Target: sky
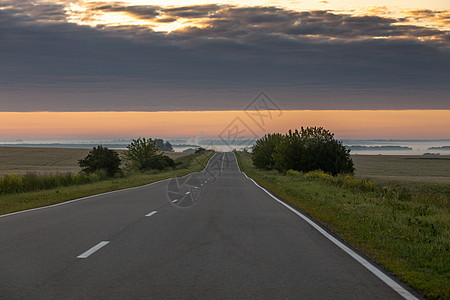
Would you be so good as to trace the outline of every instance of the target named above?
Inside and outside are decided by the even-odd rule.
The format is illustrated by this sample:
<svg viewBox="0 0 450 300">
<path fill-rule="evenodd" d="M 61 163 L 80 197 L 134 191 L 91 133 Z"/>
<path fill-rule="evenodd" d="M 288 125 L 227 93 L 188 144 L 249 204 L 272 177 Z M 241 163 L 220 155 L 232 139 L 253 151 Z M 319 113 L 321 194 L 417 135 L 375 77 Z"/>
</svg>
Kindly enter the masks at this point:
<svg viewBox="0 0 450 300">
<path fill-rule="evenodd" d="M 371 110 L 317 110 L 313 111 L 272 111 L 272 115 L 264 114 L 264 123 L 258 116 L 263 111 L 210 111 L 156 112 L 14 112 L 0 113 L 0 128 L 7 133 L 2 136 L 3 140 L 13 140 L 19 137 L 29 141 L 38 138 L 45 140 L 57 140 L 63 137 L 67 140 L 99 140 L 126 139 L 131 137 L 146 136 L 165 138 L 190 138 L 201 136 L 205 138 L 210 137 L 231 143 L 234 139 L 237 144 L 249 140 L 253 140 L 267 133 L 279 132 L 284 133 L 290 128 L 299 128 L 299 126 L 321 126 L 332 130 L 338 139 L 377 139 L 381 136 L 386 139 L 439 139 L 448 138 L 448 128 L 450 128 L 450 119 L 446 110 L 387 110 L 377 111 Z"/>
<path fill-rule="evenodd" d="M 215 121 L 229 118 L 231 113 L 246 110 L 261 90 L 265 92 L 280 111 L 297 111 L 297 124 L 284 115 L 273 128 L 282 131 L 302 123 L 303 113 L 317 111 L 315 124 L 326 124 L 331 117 L 326 111 L 335 112 L 334 120 L 339 120 L 340 112 L 357 111 L 353 123 L 345 119 L 330 125 L 348 139 L 361 120 L 376 118 L 369 129 L 360 127 L 354 136 L 385 137 L 402 134 L 406 137 L 428 135 L 414 130 L 419 124 L 434 138 L 450 138 L 449 123 L 440 123 L 444 128 L 433 128 L 432 119 L 450 119 L 450 3 L 440 0 L 342 1 L 155 1 L 133 0 L 115 1 L 95 0 L 0 0 L 0 125 L 0 139 L 13 136 L 21 138 L 32 132 L 37 136 L 51 136 L 43 120 L 36 125 L 32 119 L 42 117 L 38 112 L 90 112 L 98 115 L 131 112 L 173 112 L 168 119 L 173 120 L 189 119 L 192 124 L 183 128 L 182 132 L 162 130 L 160 135 L 198 135 L 200 128 L 227 127 L 227 122 L 219 124 Z M 411 124 L 399 118 L 393 126 L 397 133 L 383 127 L 387 111 L 402 111 L 417 123 Z M 194 122 L 183 111 L 209 112 L 212 117 Z M 109 134 L 120 133 L 118 123 L 112 121 Z M 27 112 L 6 123 L 10 112 Z M 127 134 L 137 135 L 138 131 L 131 122 Z M 69 114 L 74 125 L 81 117 Z M 60 133 L 77 136 L 76 129 Z M 412 118 L 411 109 L 420 113 Z M 22 131 L 13 129 L 22 124 Z M 84 137 L 92 133 L 84 131 Z"/>
</svg>

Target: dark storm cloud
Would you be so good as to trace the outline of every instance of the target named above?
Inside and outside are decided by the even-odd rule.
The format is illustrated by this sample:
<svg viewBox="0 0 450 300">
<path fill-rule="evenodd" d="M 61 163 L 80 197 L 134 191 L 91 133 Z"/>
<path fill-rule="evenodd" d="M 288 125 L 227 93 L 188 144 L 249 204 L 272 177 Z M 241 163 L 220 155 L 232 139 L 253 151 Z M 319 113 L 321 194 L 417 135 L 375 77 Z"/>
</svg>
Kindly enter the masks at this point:
<svg viewBox="0 0 450 300">
<path fill-rule="evenodd" d="M 164 13 L 170 16 L 186 18 L 199 18 L 208 17 L 209 15 L 214 13 L 220 9 L 221 9 L 228 6 L 221 6 L 213 4 L 211 5 L 200 5 L 184 6 L 172 8 L 168 8 L 162 9 Z"/>
<path fill-rule="evenodd" d="M 64 6 L 57 4 L 51 4 L 47 3 L 35 5 L 31 2 L 27 1 L 22 1 L 6 0 L 4 1 L 0 1 L 0 8 L 4 9 L 0 13 L 1 14 L 7 14 L 12 15 L 17 17 L 22 16 L 29 16 L 33 22 L 43 22 L 47 21 L 54 22 L 60 22 L 66 20 L 66 15 L 64 11 Z"/>
<path fill-rule="evenodd" d="M 92 5 L 92 11 L 117 12 L 122 12 L 131 14 L 136 17 L 145 20 L 153 20 L 159 22 L 173 22 L 180 18 L 197 19 L 200 24 L 204 25 L 203 29 L 197 27 L 193 28 L 188 27 L 178 31 L 184 33 L 190 33 L 195 35 L 229 37 L 234 38 L 251 33 L 258 32 L 295 36 L 308 35 L 316 35 L 322 38 L 330 38 L 357 39 L 373 37 L 391 37 L 395 36 L 414 37 L 434 36 L 438 39 L 446 40 L 446 32 L 425 27 L 406 25 L 401 24 L 404 20 L 397 18 L 391 18 L 376 16 L 354 16 L 347 14 L 338 14 L 324 10 L 306 11 L 300 12 L 272 7 L 238 7 L 227 5 L 200 5 L 166 8 L 155 6 L 131 6 L 120 2 L 110 5 Z M 411 11 L 411 17 L 436 17 L 437 12 L 429 11 Z M 442 15 L 441 19 L 446 16 Z"/>
<path fill-rule="evenodd" d="M 446 32 L 435 29 L 431 29 L 424 27 L 398 24 L 400 19 L 389 18 L 376 16 L 354 16 L 346 14 L 337 14 L 327 11 L 298 12 L 275 8 L 256 7 L 240 8 L 233 7 L 221 9 L 217 11 L 204 20 L 204 24 L 209 26 L 203 30 L 203 34 L 216 36 L 220 35 L 234 37 L 256 32 L 260 32 L 276 34 L 288 35 L 292 37 L 315 35 L 321 38 L 327 38 L 358 39 L 374 37 L 387 37 L 400 36 L 411 37 L 434 36 L 438 39 L 445 39 Z"/>
<path fill-rule="evenodd" d="M 92 11 L 98 10 L 106 12 L 124 12 L 137 17 L 141 19 L 154 19 L 159 15 L 160 7 L 156 6 L 147 5 L 135 6 L 126 6 L 119 4 L 114 4 L 110 5 L 91 6 Z"/>
<path fill-rule="evenodd" d="M 0 110 L 182 110 L 243 109 L 243 101 L 251 99 L 258 90 L 264 89 L 275 97 L 283 109 L 314 109 L 449 108 L 449 33 L 441 30 L 403 24 L 398 19 L 373 16 L 355 16 L 324 11 L 308 11 L 300 12 L 271 7 L 243 7 L 203 5 L 168 8 L 153 6 L 128 6 L 120 2 L 91 4 L 92 14 L 101 11 L 123 12 L 141 19 L 171 23 L 181 18 L 195 19 L 199 27 L 187 27 L 168 34 L 157 32 L 145 26 L 99 26 L 95 28 L 67 23 L 64 5 L 34 5 L 26 1 L 0 1 L 0 76 Z"/>
<path fill-rule="evenodd" d="M 446 25 L 450 24 L 450 11 L 426 10 L 412 10 L 405 13 L 411 18 L 417 20 L 429 20 Z"/>
</svg>

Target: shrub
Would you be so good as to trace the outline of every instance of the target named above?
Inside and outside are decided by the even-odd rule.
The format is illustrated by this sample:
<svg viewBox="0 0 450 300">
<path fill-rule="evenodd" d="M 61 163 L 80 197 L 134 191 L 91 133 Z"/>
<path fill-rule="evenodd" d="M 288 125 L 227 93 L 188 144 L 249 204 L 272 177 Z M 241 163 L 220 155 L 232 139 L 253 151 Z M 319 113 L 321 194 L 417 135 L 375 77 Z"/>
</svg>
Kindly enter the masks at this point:
<svg viewBox="0 0 450 300">
<path fill-rule="evenodd" d="M 293 169 L 298 171 L 307 172 L 315 170 L 321 170 L 325 172 L 334 175 L 341 173 L 354 173 L 353 163 L 349 154 L 350 151 L 344 147 L 342 143 L 336 140 L 333 133 L 321 127 L 302 128 L 300 131 L 296 130 L 294 132 L 290 131 L 284 138 L 275 148 L 273 156 L 275 163 L 275 168 L 283 172 L 289 169 Z"/>
<path fill-rule="evenodd" d="M 78 185 L 96 182 L 107 178 L 108 176 L 107 171 L 101 170 L 94 173 L 85 174 L 87 173 L 75 174 L 68 173 L 64 174 L 46 174 L 42 175 L 34 173 L 28 173 L 24 175 L 19 175 L 11 174 L 0 177 L 0 194 L 6 194 L 39 191 L 63 186 Z"/>
<path fill-rule="evenodd" d="M 13 174 L 9 175 L 4 175 L 4 176 L 0 178 L 0 194 L 13 193 L 18 193 L 23 191 L 24 186 L 23 182 L 23 178 L 17 175 Z"/>
<path fill-rule="evenodd" d="M 256 167 L 262 169 L 271 169 L 274 167 L 275 163 L 273 156 L 274 151 L 277 144 L 278 144 L 282 141 L 283 137 L 281 134 L 267 134 L 262 138 L 256 141 L 252 151 L 253 157 L 252 155 L 253 165 Z"/>
<path fill-rule="evenodd" d="M 198 147 L 200 148 L 196 149 L 194 153 L 196 154 L 203 153 L 205 150 L 206 152 L 206 149 L 202 147 Z"/>
<path fill-rule="evenodd" d="M 306 179 L 320 179 L 324 181 L 333 181 L 334 177 L 332 175 L 322 172 L 324 171 L 318 170 L 313 170 L 315 171 L 311 171 L 305 174 L 304 177 Z"/>
<path fill-rule="evenodd" d="M 105 170 L 108 176 L 113 176 L 120 171 L 120 167 L 121 161 L 117 152 L 102 146 L 98 146 L 93 148 L 85 158 L 78 161 L 79 166 L 82 168 L 82 172 L 84 172 L 88 174 L 97 172 L 101 170 Z"/>
<path fill-rule="evenodd" d="M 309 172 L 315 170 L 321 170 L 334 176 L 341 173 L 346 173 L 353 174 L 354 168 L 350 155 L 350 150 L 346 149 L 342 143 L 334 138 L 334 134 L 327 130 L 321 127 L 302 127 L 300 130 L 290 131 L 285 135 L 277 134 L 269 134 L 256 141 L 253 151 L 253 162 L 254 166 L 262 169 L 276 169 L 281 172 L 285 172 L 290 169 L 302 172 Z"/>
<path fill-rule="evenodd" d="M 378 186 L 374 183 L 365 179 L 361 179 L 355 178 L 355 177 L 348 174 L 344 175 L 342 175 L 338 176 L 333 179 L 333 183 L 338 186 L 345 188 L 349 188 L 356 189 L 363 191 L 371 192 L 380 190 L 379 186 Z"/>
<path fill-rule="evenodd" d="M 296 177 L 302 176 L 302 173 L 291 169 L 289 169 L 286 173 L 287 176 Z"/>
<path fill-rule="evenodd" d="M 156 139 L 154 140 L 156 145 L 159 149 L 159 150 L 163 151 L 172 152 L 174 151 L 172 145 L 167 140 L 165 143 L 163 139 Z"/>
<path fill-rule="evenodd" d="M 131 160 L 133 166 L 142 171 L 155 169 L 160 170 L 170 167 L 175 166 L 175 162 L 170 158 L 166 155 L 162 154 L 159 149 L 155 140 L 143 138 L 136 139 L 132 139 L 132 143 L 127 146 L 127 151 L 125 152 L 125 156 L 130 162 Z"/>
</svg>

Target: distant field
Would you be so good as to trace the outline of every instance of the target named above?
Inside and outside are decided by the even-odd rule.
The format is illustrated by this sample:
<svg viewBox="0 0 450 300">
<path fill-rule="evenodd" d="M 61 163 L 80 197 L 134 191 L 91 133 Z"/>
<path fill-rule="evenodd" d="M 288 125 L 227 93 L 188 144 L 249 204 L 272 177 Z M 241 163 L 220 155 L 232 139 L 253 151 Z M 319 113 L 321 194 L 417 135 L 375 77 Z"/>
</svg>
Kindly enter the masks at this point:
<svg viewBox="0 0 450 300">
<path fill-rule="evenodd" d="M 0 175 L 5 174 L 24 174 L 28 172 L 34 172 L 43 174 L 56 173 L 76 173 L 80 171 L 78 164 L 78 160 L 84 158 L 90 150 L 86 149 L 51 148 L 39 148 L 17 147 L 0 147 Z M 184 153 L 173 153 L 165 153 L 173 159 L 188 155 Z M 120 153 L 124 151 L 117 151 Z"/>
<path fill-rule="evenodd" d="M 385 181 L 389 180 L 405 182 L 417 182 L 440 183 L 450 183 L 450 156 L 446 155 L 438 156 L 391 155 L 351 155 L 356 168 L 356 175 L 360 177 L 371 178 L 377 181 Z"/>
<path fill-rule="evenodd" d="M 356 167 L 356 175 L 360 177 L 371 178 L 379 182 L 393 181 L 406 182 L 450 183 L 450 156 L 436 156 L 430 157 L 424 156 L 382 155 L 351 155 Z M 0 175 L 13 173 L 18 174 L 24 174 L 28 172 L 35 172 L 44 174 L 55 173 L 75 173 L 81 171 L 77 164 L 78 160 L 84 158 L 90 150 L 86 149 L 50 148 L 6 147 L 0 147 Z M 188 155 L 185 153 L 177 152 L 165 153 L 173 159 Z M 119 153 L 124 152 L 119 149 Z"/>
</svg>

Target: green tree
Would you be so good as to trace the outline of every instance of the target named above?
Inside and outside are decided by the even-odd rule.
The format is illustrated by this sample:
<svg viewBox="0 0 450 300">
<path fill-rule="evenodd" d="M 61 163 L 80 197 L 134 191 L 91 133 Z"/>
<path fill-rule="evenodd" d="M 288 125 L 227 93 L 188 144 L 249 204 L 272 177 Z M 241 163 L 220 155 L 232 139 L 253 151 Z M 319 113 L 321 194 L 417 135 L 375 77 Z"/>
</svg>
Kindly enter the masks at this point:
<svg viewBox="0 0 450 300">
<path fill-rule="evenodd" d="M 168 152 L 172 152 L 174 151 L 172 145 L 167 140 L 165 143 L 163 139 L 154 139 L 155 142 L 157 147 L 159 148 L 159 150 Z"/>
<path fill-rule="evenodd" d="M 253 150 L 253 163 L 257 168 L 274 169 L 284 172 L 290 169 L 304 172 L 308 172 L 314 170 L 321 170 L 327 173 L 334 175 L 341 173 L 354 173 L 354 166 L 350 154 L 350 150 L 346 149 L 342 142 L 336 140 L 333 133 L 321 127 L 302 127 L 300 130 L 290 131 L 285 135 L 267 135 L 257 141 Z"/>
<path fill-rule="evenodd" d="M 282 135 L 278 133 L 274 134 L 268 134 L 263 137 L 255 142 L 255 144 L 252 149 L 253 154 L 252 158 L 254 166 L 263 169 L 272 169 L 275 163 L 272 155 L 274 154 L 275 146 L 279 144 L 283 139 Z"/>
<path fill-rule="evenodd" d="M 155 169 L 161 170 L 165 168 L 175 166 L 174 161 L 166 155 L 162 154 L 159 149 L 157 145 L 156 141 L 150 138 L 139 138 L 137 139 L 133 139 L 131 143 L 127 147 L 127 151 L 125 151 L 125 157 L 132 162 L 135 167 L 141 171 Z"/>
<path fill-rule="evenodd" d="M 102 170 L 106 171 L 108 176 L 113 176 L 119 172 L 120 172 L 120 168 L 121 160 L 117 152 L 109 149 L 100 145 L 92 149 L 85 158 L 78 161 L 79 166 L 82 168 L 82 172 L 89 173 L 93 173 Z"/>
<path fill-rule="evenodd" d="M 202 153 L 206 151 L 206 149 L 202 147 L 199 147 L 199 148 L 195 150 L 195 154 L 197 154 Z"/>
</svg>

